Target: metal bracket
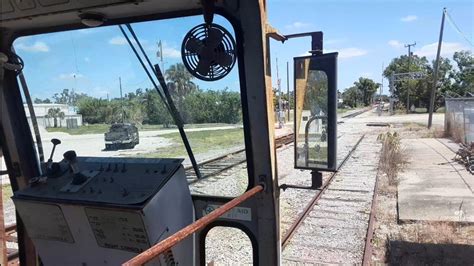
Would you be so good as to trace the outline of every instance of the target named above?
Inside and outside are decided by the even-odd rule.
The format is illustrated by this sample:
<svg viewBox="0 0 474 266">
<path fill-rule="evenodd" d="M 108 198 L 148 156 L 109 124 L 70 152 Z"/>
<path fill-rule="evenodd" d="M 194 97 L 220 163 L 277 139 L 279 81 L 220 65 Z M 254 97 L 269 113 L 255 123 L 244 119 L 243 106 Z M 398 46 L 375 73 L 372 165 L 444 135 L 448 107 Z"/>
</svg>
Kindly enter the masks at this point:
<svg viewBox="0 0 474 266">
<path fill-rule="evenodd" d="M 323 53 L 323 32 L 319 31 L 317 32 L 313 32 L 301 33 L 295 34 L 285 35 L 285 41 L 291 38 L 295 38 L 306 37 L 310 36 L 312 40 L 311 41 L 311 49 L 309 52 L 313 55 L 322 55 Z"/>
<path fill-rule="evenodd" d="M 279 188 L 284 190 L 282 191 L 284 191 L 289 188 L 299 189 L 316 190 L 322 190 L 319 188 L 321 188 L 323 183 L 322 180 L 322 173 L 318 171 L 312 171 L 311 174 L 311 186 L 308 187 L 304 186 L 293 185 L 285 184 L 280 185 Z"/>
<path fill-rule="evenodd" d="M 201 0 L 201 3 L 203 8 L 203 12 L 204 20 L 207 25 L 211 25 L 213 21 L 215 6 L 215 0 Z"/>
<path fill-rule="evenodd" d="M 283 43 L 288 40 L 292 38 L 309 37 L 311 37 L 311 50 L 308 52 L 314 55 L 322 55 L 323 53 L 323 32 L 319 31 L 315 32 L 310 32 L 293 34 L 285 35 L 280 34 L 276 29 L 267 24 L 267 36 Z"/>
</svg>

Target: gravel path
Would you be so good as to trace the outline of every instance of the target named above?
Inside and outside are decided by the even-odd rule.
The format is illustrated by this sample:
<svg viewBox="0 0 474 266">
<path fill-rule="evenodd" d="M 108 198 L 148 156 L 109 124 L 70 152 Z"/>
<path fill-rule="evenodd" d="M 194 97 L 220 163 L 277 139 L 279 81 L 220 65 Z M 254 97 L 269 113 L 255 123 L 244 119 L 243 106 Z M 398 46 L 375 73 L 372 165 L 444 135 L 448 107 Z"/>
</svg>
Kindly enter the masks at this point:
<svg viewBox="0 0 474 266">
<path fill-rule="evenodd" d="M 362 260 L 375 181 L 381 145 L 376 140 L 376 135 L 369 135 L 362 141 L 346 163 L 340 170 L 333 181 L 291 239 L 282 255 L 283 259 L 282 264 L 287 265 L 295 265 L 303 263 L 317 264 L 322 263 L 341 263 L 360 264 Z"/>
</svg>

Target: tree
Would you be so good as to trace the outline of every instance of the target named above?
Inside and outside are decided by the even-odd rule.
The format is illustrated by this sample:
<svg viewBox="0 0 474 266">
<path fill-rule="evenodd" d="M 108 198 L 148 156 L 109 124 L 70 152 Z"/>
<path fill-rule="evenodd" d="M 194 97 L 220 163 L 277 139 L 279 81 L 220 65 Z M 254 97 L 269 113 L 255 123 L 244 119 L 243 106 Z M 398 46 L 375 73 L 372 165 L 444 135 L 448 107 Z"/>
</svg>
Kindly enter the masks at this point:
<svg viewBox="0 0 474 266">
<path fill-rule="evenodd" d="M 47 104 L 51 103 L 51 100 L 48 98 L 47 98 L 43 100 L 39 98 L 35 98 L 34 101 L 35 104 L 40 104 L 44 103 Z"/>
<path fill-rule="evenodd" d="M 188 119 L 186 116 L 185 107 L 186 107 L 183 103 L 186 96 L 197 89 L 197 86 L 192 81 L 194 78 L 191 73 L 190 74 L 182 63 L 177 63 L 166 70 L 166 78 L 170 92 L 176 103 L 176 106 L 181 115 L 183 122 L 187 121 Z"/>
<path fill-rule="evenodd" d="M 47 118 L 53 118 L 54 120 L 54 127 L 56 128 L 58 125 L 57 120 L 58 118 L 63 119 L 64 119 L 65 115 L 65 113 L 60 110 L 62 109 L 58 108 L 49 108 L 46 115 Z M 61 119 L 60 122 L 61 124 Z"/>
<path fill-rule="evenodd" d="M 59 93 L 55 93 L 52 98 L 54 99 L 55 103 L 60 104 L 67 104 L 72 106 L 76 106 L 78 101 L 82 99 L 83 98 L 88 97 L 90 97 L 83 93 L 78 94 L 74 92 L 72 89 L 71 91 L 68 89 L 63 89 L 63 91 Z"/>
<path fill-rule="evenodd" d="M 417 55 L 412 55 L 411 58 L 407 55 L 403 55 L 399 57 L 392 59 L 391 63 L 386 67 L 383 73 L 384 77 L 390 79 L 391 75 L 400 73 L 417 72 L 421 72 L 427 74 L 428 70 L 430 67 L 429 63 L 426 57 L 420 57 Z M 394 94 L 399 100 L 399 102 L 403 104 L 407 102 L 408 93 L 410 96 L 410 102 L 415 102 L 418 100 L 411 97 L 415 97 L 419 94 L 414 93 L 417 89 L 415 88 L 420 81 L 414 80 L 406 80 L 404 81 L 399 81 L 394 83 Z M 427 87 L 426 84 L 423 86 Z"/>
<path fill-rule="evenodd" d="M 360 104 L 366 106 L 370 105 L 374 95 L 381 84 L 374 82 L 372 79 L 361 77 L 356 81 L 355 81 L 353 86 L 347 89 L 342 93 L 342 97 L 345 104 L 353 108 L 358 106 Z"/>
<path fill-rule="evenodd" d="M 453 59 L 456 63 L 457 67 L 459 71 L 452 73 L 450 77 L 454 80 L 454 85 L 453 83 L 452 91 L 459 95 L 464 96 L 470 93 L 474 93 L 474 58 L 473 54 L 469 51 L 462 51 L 458 52 L 454 52 Z"/>
<path fill-rule="evenodd" d="M 354 85 L 356 89 L 360 92 L 362 103 L 366 106 L 370 105 L 373 97 L 380 85 L 379 83 L 375 83 L 372 79 L 361 77 L 360 77 L 358 81 L 354 82 Z"/>
<path fill-rule="evenodd" d="M 358 103 L 359 103 L 361 98 L 360 91 L 354 86 L 351 87 L 346 89 L 342 94 L 343 101 L 344 103 L 352 108 L 357 107 Z"/>
</svg>

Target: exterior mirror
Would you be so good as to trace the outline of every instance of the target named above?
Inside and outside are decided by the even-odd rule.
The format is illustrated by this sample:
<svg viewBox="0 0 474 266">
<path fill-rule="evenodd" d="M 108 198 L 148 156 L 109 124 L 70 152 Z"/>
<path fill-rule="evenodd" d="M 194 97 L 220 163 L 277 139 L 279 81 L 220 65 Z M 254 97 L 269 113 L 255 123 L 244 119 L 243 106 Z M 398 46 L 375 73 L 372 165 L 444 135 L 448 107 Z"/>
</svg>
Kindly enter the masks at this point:
<svg viewBox="0 0 474 266">
<path fill-rule="evenodd" d="M 337 167 L 337 160 L 336 156 L 337 142 L 337 53 L 299 57 L 294 58 L 295 117 L 294 121 L 295 151 L 295 168 L 300 169 L 306 169 L 318 171 L 336 171 Z"/>
</svg>

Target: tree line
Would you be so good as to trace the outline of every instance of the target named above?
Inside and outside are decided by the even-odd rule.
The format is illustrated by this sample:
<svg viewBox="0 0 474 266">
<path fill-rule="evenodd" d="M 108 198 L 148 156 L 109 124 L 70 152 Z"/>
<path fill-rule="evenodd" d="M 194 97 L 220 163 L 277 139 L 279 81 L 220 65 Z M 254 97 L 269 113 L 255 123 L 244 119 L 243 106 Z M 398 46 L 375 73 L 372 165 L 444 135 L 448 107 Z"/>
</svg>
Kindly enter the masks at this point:
<svg viewBox="0 0 474 266">
<path fill-rule="evenodd" d="M 390 80 L 392 74 L 415 72 L 419 72 L 422 78 L 415 80 L 403 80 L 394 82 L 394 97 L 398 100 L 396 104 L 398 108 L 406 108 L 407 96 L 411 105 L 420 108 L 428 108 L 430 100 L 430 93 L 433 86 L 433 78 L 435 61 L 429 62 L 426 57 L 404 55 L 393 59 L 389 65 L 384 69 L 383 76 Z M 444 105 L 444 97 L 463 97 L 465 96 L 472 97 L 474 92 L 474 57 L 470 51 L 460 51 L 453 54 L 452 61 L 448 58 L 441 58 L 439 66 L 437 92 L 434 106 L 436 110 Z M 344 104 L 351 107 L 355 107 L 361 105 L 366 106 L 370 104 L 380 85 L 369 78 L 365 78 L 361 77 L 354 85 L 346 89 L 342 94 Z"/>
<path fill-rule="evenodd" d="M 160 96 L 154 88 L 139 88 L 132 92 L 128 93 L 122 98 L 105 99 L 93 97 L 83 93 L 76 93 L 71 90 L 66 89 L 52 96 L 54 103 L 71 105 L 76 107 L 78 113 L 82 115 L 83 121 L 90 124 L 103 123 L 109 124 L 123 121 L 138 124 L 161 124 L 167 128 L 174 123 Z M 220 90 L 201 90 L 193 81 L 193 76 L 185 70 L 185 66 L 179 63 L 167 68 L 165 75 L 170 94 L 185 124 L 194 123 L 240 123 L 242 119 L 241 101 L 239 92 L 231 91 L 227 88 Z M 35 103 L 51 103 L 51 99 L 35 99 Z"/>
<path fill-rule="evenodd" d="M 383 74 L 388 80 L 394 73 L 420 72 L 422 75 L 420 80 L 405 80 L 394 82 L 394 96 L 398 99 L 397 103 L 398 107 L 405 107 L 409 96 L 410 108 L 413 104 L 416 107 L 428 109 L 430 100 L 430 93 L 433 87 L 433 79 L 435 60 L 429 62 L 426 57 L 403 55 L 397 58 L 394 58 L 384 71 Z M 440 58 L 436 99 L 434 105 L 434 110 L 444 106 L 444 97 L 463 97 L 465 96 L 472 97 L 474 90 L 474 57 L 470 51 L 460 51 L 453 54 L 452 61 L 448 58 Z"/>
</svg>

